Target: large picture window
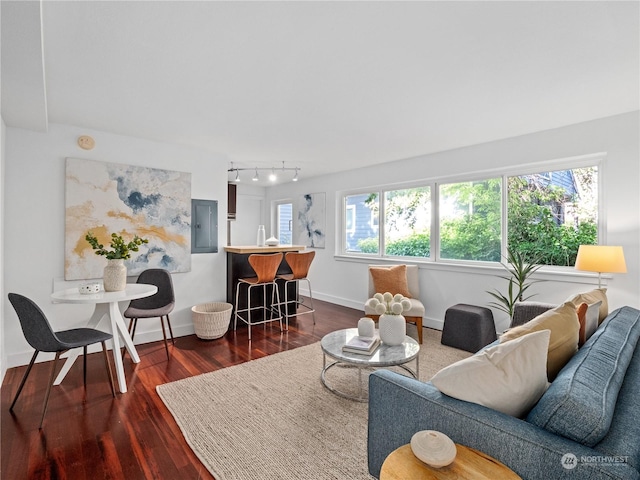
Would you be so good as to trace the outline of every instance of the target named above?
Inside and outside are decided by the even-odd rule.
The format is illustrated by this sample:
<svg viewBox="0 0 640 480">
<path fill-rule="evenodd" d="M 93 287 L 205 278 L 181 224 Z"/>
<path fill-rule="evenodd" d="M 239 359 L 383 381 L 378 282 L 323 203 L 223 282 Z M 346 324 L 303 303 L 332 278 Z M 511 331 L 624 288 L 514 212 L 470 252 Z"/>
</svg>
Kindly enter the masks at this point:
<svg viewBox="0 0 640 480">
<path fill-rule="evenodd" d="M 431 261 L 500 262 L 506 257 L 507 248 L 519 252 L 529 261 L 549 266 L 574 266 L 579 244 L 598 244 L 599 207 L 598 168 L 596 160 L 590 165 L 523 174 L 507 174 L 464 181 L 435 181 L 402 189 L 391 189 L 344 195 L 344 254 L 371 255 L 382 257 L 417 257 Z"/>
<path fill-rule="evenodd" d="M 579 244 L 597 244 L 598 236 L 598 168 L 588 167 L 508 177 L 508 245 L 518 251 L 531 261 L 545 265 L 574 266 Z"/>
<path fill-rule="evenodd" d="M 439 204 L 440 258 L 457 260 L 492 261 L 500 261 L 501 253 L 501 178 L 488 179 L 488 180 L 447 184 L 439 185 Z"/>
<path fill-rule="evenodd" d="M 344 223 L 343 227 L 345 246 L 345 252 L 376 254 L 379 252 L 379 226 L 372 220 L 377 217 L 379 210 L 379 200 L 377 192 L 349 195 L 344 198 Z"/>
<path fill-rule="evenodd" d="M 431 205 L 430 187 L 421 187 L 408 189 L 388 191 L 384 193 L 384 254 L 391 256 L 430 257 Z"/>
</svg>

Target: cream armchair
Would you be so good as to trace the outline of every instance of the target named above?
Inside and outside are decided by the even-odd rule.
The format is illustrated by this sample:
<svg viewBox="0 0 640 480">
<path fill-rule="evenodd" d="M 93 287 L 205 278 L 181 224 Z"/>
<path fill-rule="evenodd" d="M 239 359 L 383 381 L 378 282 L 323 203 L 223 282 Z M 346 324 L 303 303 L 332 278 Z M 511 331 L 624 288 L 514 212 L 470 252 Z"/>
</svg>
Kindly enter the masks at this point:
<svg viewBox="0 0 640 480">
<path fill-rule="evenodd" d="M 423 338 L 422 325 L 425 308 L 419 298 L 420 294 L 418 269 L 418 265 L 406 265 L 406 277 L 408 290 L 411 295 L 410 301 L 412 305 L 410 310 L 402 313 L 408 323 L 415 323 L 418 331 L 418 340 L 421 345 Z M 370 268 L 390 268 L 393 266 L 387 265 L 370 265 L 368 272 L 369 282 L 368 291 L 369 299 L 376 293 L 385 293 L 376 291 L 373 278 Z M 372 308 L 364 305 L 364 315 L 377 321 L 379 317 Z"/>
</svg>

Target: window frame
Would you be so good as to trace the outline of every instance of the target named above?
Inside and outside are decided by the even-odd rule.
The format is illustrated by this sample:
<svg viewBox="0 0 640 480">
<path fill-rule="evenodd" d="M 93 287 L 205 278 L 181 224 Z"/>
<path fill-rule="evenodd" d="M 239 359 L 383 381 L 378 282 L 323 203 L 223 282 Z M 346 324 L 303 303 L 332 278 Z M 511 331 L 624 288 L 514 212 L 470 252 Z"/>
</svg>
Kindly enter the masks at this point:
<svg viewBox="0 0 640 480">
<path fill-rule="evenodd" d="M 591 154 L 519 165 L 507 168 L 481 170 L 468 173 L 415 180 L 408 182 L 379 185 L 337 192 L 338 202 L 343 207 L 339 209 L 341 218 L 336 247 L 336 258 L 356 261 L 360 259 L 368 261 L 375 259 L 379 261 L 410 261 L 417 264 L 421 263 L 434 265 L 459 265 L 465 267 L 489 266 L 495 267 L 498 262 L 445 259 L 440 257 L 440 206 L 439 190 L 441 184 L 457 183 L 487 180 L 493 178 L 501 178 L 501 253 L 506 256 L 508 237 L 508 190 L 507 186 L 509 177 L 534 174 L 548 171 L 569 170 L 588 167 L 596 167 L 598 171 L 597 185 L 598 193 L 597 228 L 598 242 L 606 245 L 606 218 L 605 213 L 606 193 L 603 187 L 606 174 L 606 162 L 607 156 L 605 152 Z M 385 255 L 385 200 L 385 192 L 429 186 L 431 193 L 431 224 L 430 257 L 420 257 Z M 346 197 L 363 193 L 377 193 L 380 200 L 378 226 L 379 250 L 377 254 L 355 252 L 346 250 L 345 211 Z M 543 270 L 550 272 L 556 271 L 565 273 L 575 268 L 566 266 L 543 265 Z"/>
</svg>

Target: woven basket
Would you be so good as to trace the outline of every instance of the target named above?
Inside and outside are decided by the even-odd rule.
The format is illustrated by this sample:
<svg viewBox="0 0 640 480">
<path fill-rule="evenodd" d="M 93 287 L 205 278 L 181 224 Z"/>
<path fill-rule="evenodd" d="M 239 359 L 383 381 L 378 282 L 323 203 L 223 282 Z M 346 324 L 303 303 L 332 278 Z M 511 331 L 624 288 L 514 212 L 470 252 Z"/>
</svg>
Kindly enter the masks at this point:
<svg viewBox="0 0 640 480">
<path fill-rule="evenodd" d="M 192 319 L 194 326 L 195 334 L 201 339 L 209 340 L 220 338 L 227 332 L 233 307 L 230 303 L 218 302 L 214 302 L 197 305 L 192 307 Z"/>
</svg>

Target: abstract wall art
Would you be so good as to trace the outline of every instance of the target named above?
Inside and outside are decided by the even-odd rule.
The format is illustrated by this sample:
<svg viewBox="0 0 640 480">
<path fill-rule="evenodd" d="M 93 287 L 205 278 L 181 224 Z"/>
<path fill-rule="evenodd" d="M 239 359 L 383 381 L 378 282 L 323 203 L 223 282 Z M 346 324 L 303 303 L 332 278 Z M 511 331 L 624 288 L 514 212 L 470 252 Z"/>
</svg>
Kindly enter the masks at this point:
<svg viewBox="0 0 640 480">
<path fill-rule="evenodd" d="M 312 193 L 302 195 L 299 199 L 297 207 L 297 216 L 296 233 L 297 243 L 308 247 L 319 248 L 325 248 L 326 224 L 326 193 Z"/>
<path fill-rule="evenodd" d="M 125 263 L 129 275 L 136 275 L 148 268 L 163 268 L 173 272 L 185 272 L 191 269 L 191 173 L 78 159 L 66 158 L 65 198 L 65 280 L 92 279 L 101 278 L 106 261 L 104 257 L 95 255 L 85 236 L 88 231 L 92 231 L 101 243 L 108 247 L 111 232 L 120 233 L 127 241 L 135 235 L 148 239 L 149 243 L 141 246 Z"/>
</svg>

